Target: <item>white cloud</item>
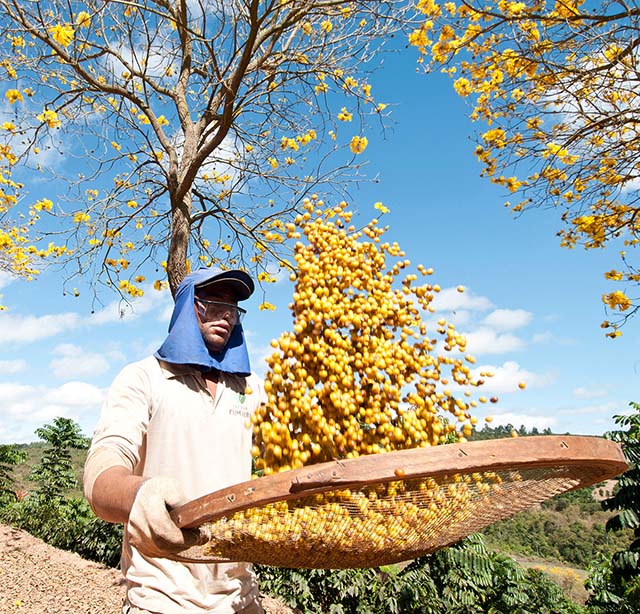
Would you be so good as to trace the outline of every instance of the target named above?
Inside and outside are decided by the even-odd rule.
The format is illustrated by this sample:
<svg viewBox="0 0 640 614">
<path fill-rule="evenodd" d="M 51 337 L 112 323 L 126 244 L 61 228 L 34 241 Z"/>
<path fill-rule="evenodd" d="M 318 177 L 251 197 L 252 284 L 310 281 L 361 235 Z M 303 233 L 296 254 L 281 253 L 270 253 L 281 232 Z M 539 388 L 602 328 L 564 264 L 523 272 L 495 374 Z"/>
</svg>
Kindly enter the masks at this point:
<svg viewBox="0 0 640 614">
<path fill-rule="evenodd" d="M 0 338 L 4 344 L 13 343 L 17 344 L 34 342 L 73 329 L 77 329 L 81 319 L 77 313 L 68 312 L 41 316 L 15 316 L 7 312 L 0 312 Z"/>
<path fill-rule="evenodd" d="M 457 328 L 466 327 L 470 325 L 473 322 L 475 313 L 467 310 L 457 310 L 446 318 L 449 323 L 454 324 Z"/>
<path fill-rule="evenodd" d="M 552 341 L 558 342 L 558 339 L 552 333 L 547 331 L 548 332 L 536 333 L 532 338 L 532 343 L 546 343 Z"/>
<path fill-rule="evenodd" d="M 264 377 L 268 368 L 266 360 L 273 352 L 275 349 L 268 345 L 261 345 L 250 349 L 250 358 L 252 371 L 261 377 Z"/>
<path fill-rule="evenodd" d="M 62 344 L 55 347 L 52 353 L 55 357 L 50 361 L 50 365 L 52 372 L 56 377 L 65 379 L 83 377 L 89 377 L 99 375 L 109 370 L 110 364 L 106 353 L 96 353 L 88 352 L 76 345 L 72 344 Z M 124 358 L 121 354 L 117 354 L 115 358 Z"/>
<path fill-rule="evenodd" d="M 519 363 L 512 361 L 507 361 L 501 366 L 485 365 L 472 369 L 472 375 L 476 378 L 481 378 L 485 382 L 480 389 L 483 394 L 495 394 L 516 392 L 520 390 L 519 386 L 520 382 L 524 382 L 527 388 L 542 387 L 549 385 L 555 378 L 549 374 L 542 375 L 536 374 L 520 367 Z M 479 374 L 488 372 L 493 373 L 493 377 L 483 377 Z"/>
<path fill-rule="evenodd" d="M 170 313 L 173 308 L 173 303 L 170 293 L 166 291 L 156 291 L 150 283 L 143 287 L 144 293 L 143 297 L 135 298 L 128 302 L 121 299 L 113 301 L 91 315 L 86 321 L 90 324 L 95 324 L 99 325 L 122 321 L 129 322 L 149 313 L 155 313 L 159 319 L 164 320 L 168 309 Z"/>
<path fill-rule="evenodd" d="M 2 404 L 0 404 L 0 408 L 13 402 L 21 400 L 27 396 L 34 390 L 33 386 L 23 384 L 8 382 L 4 383 L 0 381 L 0 399 L 2 399 Z"/>
<path fill-rule="evenodd" d="M 27 362 L 22 359 L 17 359 L 15 360 L 0 360 L 0 375 L 4 375 L 15 374 L 25 370 L 27 366 Z"/>
<path fill-rule="evenodd" d="M 15 280 L 15 277 L 8 273 L 4 271 L 0 271 L 0 289 L 7 286 Z"/>
<path fill-rule="evenodd" d="M 570 414 L 574 416 L 589 416 L 595 414 L 602 414 L 609 417 L 613 414 L 621 413 L 625 413 L 624 411 L 620 411 L 620 405 L 614 401 L 607 401 L 609 402 L 582 406 L 572 406 L 559 409 L 558 411 L 564 414 Z"/>
<path fill-rule="evenodd" d="M 90 434 L 95 426 L 104 394 L 103 390 L 86 382 L 74 381 L 66 383 L 59 387 L 53 388 L 16 384 L 0 384 L 0 398 L 4 399 L 0 407 L 0 443 L 28 443 L 36 440 L 35 430 L 58 417 L 65 417 L 77 422 L 85 434 Z"/>
<path fill-rule="evenodd" d="M 274 348 L 270 344 L 260 343 L 256 341 L 258 335 L 250 329 L 244 328 L 245 337 L 247 342 L 247 346 L 249 351 L 250 360 L 252 371 L 259 376 L 264 378 L 267 368 L 266 358 L 274 352 Z"/>
<path fill-rule="evenodd" d="M 606 388 L 602 387 L 578 387 L 573 390 L 573 394 L 578 398 L 583 399 L 588 399 L 601 398 L 606 396 L 610 393 Z"/>
<path fill-rule="evenodd" d="M 470 353 L 475 355 L 490 354 L 500 354 L 520 350 L 525 346 L 525 342 L 520 338 L 514 335 L 508 333 L 500 334 L 489 328 L 481 328 L 464 334 L 467 340 L 467 348 Z"/>
<path fill-rule="evenodd" d="M 447 288 L 436 294 L 431 304 L 438 311 L 456 311 L 462 309 L 476 311 L 482 311 L 490 309 L 493 305 L 490 300 L 485 297 L 475 295 L 466 288 L 464 292 L 460 292 L 455 288 Z"/>
<path fill-rule="evenodd" d="M 528 325 L 533 318 L 533 314 L 527 311 L 520 309 L 513 310 L 511 309 L 496 309 L 489 314 L 483 321 L 484 324 L 498 331 L 508 331 L 517 329 Z"/>
<path fill-rule="evenodd" d="M 82 381 L 73 381 L 64 383 L 61 387 L 48 389 L 42 398 L 43 405 L 48 403 L 76 408 L 91 405 L 93 406 L 102 402 L 103 396 L 103 391 L 97 387 Z"/>
</svg>

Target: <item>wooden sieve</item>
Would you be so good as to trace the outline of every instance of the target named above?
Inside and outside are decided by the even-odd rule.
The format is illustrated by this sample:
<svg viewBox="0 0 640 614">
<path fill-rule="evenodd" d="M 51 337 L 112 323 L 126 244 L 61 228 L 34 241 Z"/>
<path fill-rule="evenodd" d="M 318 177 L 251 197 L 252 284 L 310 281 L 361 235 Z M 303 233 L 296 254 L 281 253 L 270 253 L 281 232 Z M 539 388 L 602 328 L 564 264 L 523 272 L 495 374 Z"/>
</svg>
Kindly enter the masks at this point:
<svg viewBox="0 0 640 614">
<path fill-rule="evenodd" d="M 434 551 L 560 493 L 598 483 L 627 471 L 628 466 L 619 444 L 602 438 L 581 436 L 530 436 L 403 450 L 317 464 L 247 481 L 200 497 L 170 512 L 179 528 L 199 527 L 211 537 L 209 543 L 189 548 L 173 558 L 184 561 L 199 562 L 243 561 L 292 568 L 346 568 L 373 567 L 409 560 Z"/>
</svg>

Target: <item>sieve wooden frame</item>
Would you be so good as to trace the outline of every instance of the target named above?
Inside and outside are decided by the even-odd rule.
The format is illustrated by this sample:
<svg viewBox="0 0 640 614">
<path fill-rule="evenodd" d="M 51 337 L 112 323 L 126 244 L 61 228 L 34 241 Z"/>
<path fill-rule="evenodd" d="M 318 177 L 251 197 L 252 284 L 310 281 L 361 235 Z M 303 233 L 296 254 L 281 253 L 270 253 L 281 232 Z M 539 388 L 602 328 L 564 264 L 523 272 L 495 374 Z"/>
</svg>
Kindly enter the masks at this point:
<svg viewBox="0 0 640 614">
<path fill-rule="evenodd" d="M 542 475 L 551 474 L 561 468 L 565 478 L 573 479 L 574 486 L 556 488 L 555 492 L 539 497 L 538 502 L 564 491 L 573 490 L 605 481 L 622 473 L 629 467 L 619 444 L 599 437 L 549 435 L 487 440 L 404 450 L 321 463 L 250 480 L 200 497 L 171 511 L 172 520 L 181 528 L 194 528 L 228 517 L 238 512 L 271 504 L 347 488 L 354 489 L 401 480 L 406 481 L 427 478 L 444 478 L 453 474 L 471 474 L 485 472 L 511 472 L 536 470 Z M 203 555 L 203 546 L 196 546 L 173 557 L 179 560 L 197 562 L 208 562 L 237 560 L 233 558 L 220 559 Z M 450 543 L 436 541 L 424 553 L 431 552 Z M 512 515 L 504 510 L 497 514 L 496 521 Z M 529 506 L 525 505 L 516 508 L 514 513 Z M 484 527 L 493 521 L 486 521 Z M 241 560 L 247 560 L 246 553 Z"/>
</svg>

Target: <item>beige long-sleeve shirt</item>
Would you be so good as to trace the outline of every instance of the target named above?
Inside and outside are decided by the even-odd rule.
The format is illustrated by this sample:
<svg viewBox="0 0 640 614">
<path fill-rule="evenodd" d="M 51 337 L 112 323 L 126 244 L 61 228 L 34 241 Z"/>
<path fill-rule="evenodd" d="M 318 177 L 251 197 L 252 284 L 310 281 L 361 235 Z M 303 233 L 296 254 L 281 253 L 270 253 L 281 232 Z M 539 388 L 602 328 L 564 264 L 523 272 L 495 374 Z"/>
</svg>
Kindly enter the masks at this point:
<svg viewBox="0 0 640 614">
<path fill-rule="evenodd" d="M 111 466 L 122 465 L 131 469 L 135 475 L 172 477 L 180 481 L 189 500 L 246 480 L 250 478 L 252 429 L 249 424 L 251 416 L 265 397 L 261 380 L 255 375 L 245 378 L 222 373 L 213 399 L 199 371 L 185 365 L 172 365 L 150 357 L 124 368 L 114 381 L 107 395 L 85 465 L 85 492 L 90 502 L 94 482 L 100 473 Z M 258 588 L 251 566 L 245 563 L 209 564 L 189 564 L 145 556 L 130 545 L 124 538 L 121 565 L 126 579 L 129 603 L 141 609 L 166 614 L 201 613 L 262 612 L 258 602 Z"/>
</svg>

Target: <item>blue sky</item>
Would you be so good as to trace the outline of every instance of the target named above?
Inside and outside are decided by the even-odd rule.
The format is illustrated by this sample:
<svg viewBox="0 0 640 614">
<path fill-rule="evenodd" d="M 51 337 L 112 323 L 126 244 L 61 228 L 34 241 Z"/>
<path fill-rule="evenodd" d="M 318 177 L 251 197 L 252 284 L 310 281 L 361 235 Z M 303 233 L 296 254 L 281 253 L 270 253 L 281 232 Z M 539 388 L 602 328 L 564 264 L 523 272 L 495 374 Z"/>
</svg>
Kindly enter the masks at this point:
<svg viewBox="0 0 640 614">
<path fill-rule="evenodd" d="M 612 342 L 598 326 L 605 316 L 599 295 L 612 289 L 602 274 L 616 265 L 616 251 L 587 252 L 562 250 L 555 235 L 559 220 L 553 211 L 535 210 L 516 220 L 503 205 L 507 195 L 480 176 L 471 136 L 476 126 L 467 119 L 465 103 L 456 96 L 446 76 L 417 74 L 412 54 L 389 59 L 387 67 L 372 80 L 377 101 L 388 102 L 393 124 L 383 133 L 375 128 L 368 132 L 368 173 L 380 180 L 353 190 L 351 204 L 365 222 L 376 214 L 372 204 L 381 200 L 391 211 L 382 220 L 391 227 L 385 237 L 400 244 L 413 264 L 434 268 L 433 282 L 444 288 L 435 307 L 469 338 L 468 350 L 477 358 L 478 369 L 490 366 L 495 375 L 484 388 L 486 396 L 499 396 L 498 404 L 478 407 L 479 419 L 490 413 L 498 423 L 552 428 L 553 432 L 597 435 L 613 427 L 612 414 L 628 413 L 628 403 L 635 400 L 640 368 L 637 352 L 639 324 L 634 322 L 624 328 L 622 337 Z M 127 363 L 152 353 L 164 339 L 171 307 L 170 295 L 151 290 L 131 309 L 114 299 L 93 312 L 89 295 L 62 297 L 60 276 L 52 272 L 31 283 L 16 281 L 0 273 L 0 293 L 8 311 L 0 313 L 0 444 L 36 441 L 35 429 L 61 415 L 78 421 L 86 435 L 90 435 L 98 418 L 101 401 L 112 378 Z M 292 327 L 287 305 L 291 301 L 292 284 L 284 279 L 246 302 L 249 312 L 245 322 L 255 372 L 263 373 L 270 340 Z M 277 305 L 275 312 L 257 310 L 262 299 Z M 459 284 L 468 289 L 463 295 L 454 290 Z M 518 390 L 520 380 L 527 383 L 526 390 Z"/>
</svg>

